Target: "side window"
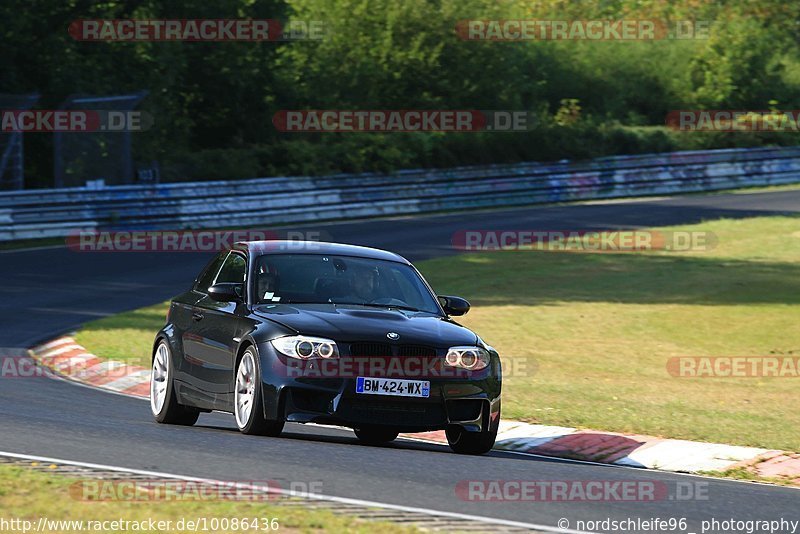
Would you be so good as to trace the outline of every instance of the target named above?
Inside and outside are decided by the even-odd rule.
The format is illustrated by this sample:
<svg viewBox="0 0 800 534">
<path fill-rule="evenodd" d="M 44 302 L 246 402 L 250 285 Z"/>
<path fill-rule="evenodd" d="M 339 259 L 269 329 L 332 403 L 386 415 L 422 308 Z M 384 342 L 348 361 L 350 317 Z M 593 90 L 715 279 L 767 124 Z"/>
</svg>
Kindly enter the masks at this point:
<svg viewBox="0 0 800 534">
<path fill-rule="evenodd" d="M 218 254 L 206 268 L 204 272 L 200 276 L 195 285 L 194 290 L 204 293 L 207 293 L 207 289 L 213 282 L 222 265 L 222 264 L 228 253 L 227 251 Z"/>
<path fill-rule="evenodd" d="M 245 282 L 246 262 L 243 256 L 239 254 L 231 252 L 225 261 L 214 283 L 222 283 L 226 282 L 241 283 Z"/>
</svg>

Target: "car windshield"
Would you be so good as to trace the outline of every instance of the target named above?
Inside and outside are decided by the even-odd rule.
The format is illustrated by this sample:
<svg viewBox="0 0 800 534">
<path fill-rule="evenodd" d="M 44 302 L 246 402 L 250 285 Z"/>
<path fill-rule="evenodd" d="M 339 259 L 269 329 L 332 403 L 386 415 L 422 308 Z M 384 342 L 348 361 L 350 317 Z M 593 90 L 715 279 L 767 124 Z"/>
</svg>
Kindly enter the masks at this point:
<svg viewBox="0 0 800 534">
<path fill-rule="evenodd" d="M 255 263 L 254 287 L 258 304 L 269 304 L 284 303 L 290 304 L 323 303 L 346 304 L 402 309 L 439 314 L 439 309 L 435 300 L 419 275 L 412 267 L 402 263 L 359 257 L 316 254 L 277 254 L 259 256 Z"/>
</svg>

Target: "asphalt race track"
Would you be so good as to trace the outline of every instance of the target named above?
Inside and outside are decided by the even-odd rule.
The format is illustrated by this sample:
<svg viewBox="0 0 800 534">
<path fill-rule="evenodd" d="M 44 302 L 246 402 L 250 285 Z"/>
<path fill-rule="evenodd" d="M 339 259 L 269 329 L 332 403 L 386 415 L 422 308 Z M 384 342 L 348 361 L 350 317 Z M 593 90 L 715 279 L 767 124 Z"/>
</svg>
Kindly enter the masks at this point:
<svg viewBox="0 0 800 534">
<path fill-rule="evenodd" d="M 153 423 L 147 402 L 97 391 L 49 378 L 2 378 L 0 384 L 0 451 L 20 453 L 186 475 L 241 481 L 270 480 L 321 483 L 324 494 L 554 526 L 565 517 L 575 529 L 577 520 L 686 517 L 698 533 L 700 520 L 749 519 L 775 520 L 800 510 L 800 490 L 580 463 L 498 452 L 481 457 L 465 457 L 450 453 L 447 447 L 400 440 L 386 447 L 360 446 L 351 431 L 289 424 L 280 438 L 258 438 L 239 435 L 231 416 L 204 413 L 194 428 L 167 427 Z M 95 318 L 165 300 L 185 288 L 210 255 L 189 253 L 77 253 L 61 247 L 0 253 L 3 281 L 0 291 L 0 348 L 25 348 Z M 452 253 L 450 237 L 463 229 L 555 230 L 630 228 L 696 222 L 709 219 L 797 213 L 800 209 L 800 191 L 742 194 L 722 194 L 647 200 L 527 208 L 493 212 L 365 221 L 309 226 L 299 230 L 321 230 L 326 239 L 389 249 L 416 260 Z M 670 495 L 656 502 L 523 502 L 466 502 L 455 496 L 456 483 L 463 480 L 537 480 L 654 481 L 668 486 Z M 676 500 L 676 484 L 704 488 L 708 499 Z"/>
</svg>

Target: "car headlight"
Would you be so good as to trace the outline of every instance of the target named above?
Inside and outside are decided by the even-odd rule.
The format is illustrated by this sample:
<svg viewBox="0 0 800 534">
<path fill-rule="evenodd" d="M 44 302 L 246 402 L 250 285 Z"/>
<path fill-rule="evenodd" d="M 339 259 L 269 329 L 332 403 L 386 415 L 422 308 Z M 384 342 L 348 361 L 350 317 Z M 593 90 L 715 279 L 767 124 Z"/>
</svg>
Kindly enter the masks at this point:
<svg viewBox="0 0 800 534">
<path fill-rule="evenodd" d="M 277 351 L 286 356 L 304 360 L 315 358 L 327 359 L 339 357 L 338 347 L 334 341 L 328 339 L 322 338 L 303 336 L 288 336 L 271 340 L 271 343 Z"/>
<path fill-rule="evenodd" d="M 454 367 L 458 367 L 470 370 L 480 370 L 486 368 L 490 363 L 490 355 L 488 351 L 480 347 L 474 346 L 461 346 L 459 347 L 452 347 L 449 349 L 445 359 L 446 364 Z"/>
</svg>

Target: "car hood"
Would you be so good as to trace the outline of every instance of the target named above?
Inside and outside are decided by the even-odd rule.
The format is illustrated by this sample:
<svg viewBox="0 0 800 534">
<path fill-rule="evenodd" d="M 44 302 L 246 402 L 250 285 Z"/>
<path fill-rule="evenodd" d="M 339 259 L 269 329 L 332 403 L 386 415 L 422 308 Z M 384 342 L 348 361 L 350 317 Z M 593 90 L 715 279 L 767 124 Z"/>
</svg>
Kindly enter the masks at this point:
<svg viewBox="0 0 800 534">
<path fill-rule="evenodd" d="M 257 315 L 281 324 L 304 335 L 325 337 L 338 341 L 388 342 L 387 333 L 394 332 L 401 336 L 395 341 L 400 344 L 417 344 L 443 348 L 460 345 L 475 345 L 478 337 L 470 330 L 446 318 L 418 312 L 369 308 L 357 306 L 324 304 L 305 304 L 301 305 L 277 304 L 256 306 L 253 311 Z"/>
</svg>

